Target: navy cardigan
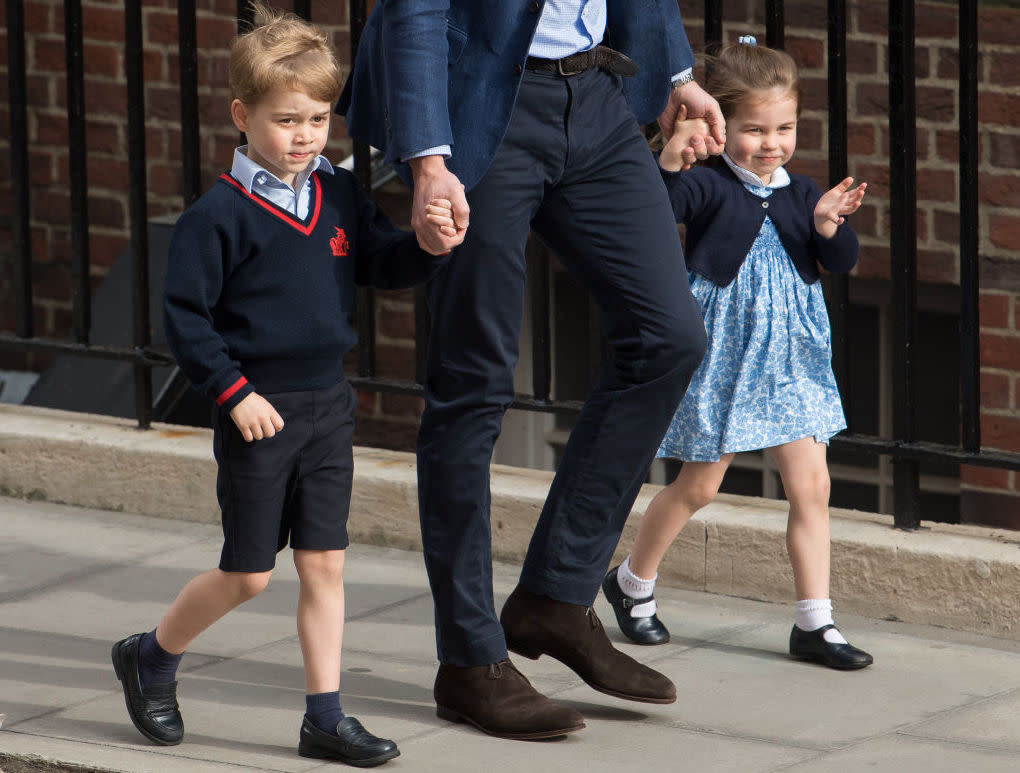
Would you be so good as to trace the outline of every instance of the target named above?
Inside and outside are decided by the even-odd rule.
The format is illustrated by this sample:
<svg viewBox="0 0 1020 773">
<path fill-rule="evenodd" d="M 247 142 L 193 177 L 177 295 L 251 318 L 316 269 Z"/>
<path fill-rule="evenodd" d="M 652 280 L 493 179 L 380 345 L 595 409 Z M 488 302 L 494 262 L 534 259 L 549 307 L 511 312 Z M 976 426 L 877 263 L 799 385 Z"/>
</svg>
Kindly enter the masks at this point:
<svg viewBox="0 0 1020 773">
<path fill-rule="evenodd" d="M 810 285 L 819 279 L 818 263 L 831 272 L 844 273 L 852 269 L 857 260 L 858 244 L 856 235 L 845 222 L 833 238 L 827 239 L 818 233 L 813 224 L 813 211 L 822 193 L 817 185 L 805 175 L 791 174 L 791 185 L 776 189 L 767 199 L 750 193 L 724 162 L 710 166 L 697 166 L 685 172 L 661 171 L 677 221 L 686 225 L 685 251 L 688 269 L 720 286 L 726 286 L 735 278 L 767 216 L 771 218 L 785 249 L 803 280 Z"/>
</svg>

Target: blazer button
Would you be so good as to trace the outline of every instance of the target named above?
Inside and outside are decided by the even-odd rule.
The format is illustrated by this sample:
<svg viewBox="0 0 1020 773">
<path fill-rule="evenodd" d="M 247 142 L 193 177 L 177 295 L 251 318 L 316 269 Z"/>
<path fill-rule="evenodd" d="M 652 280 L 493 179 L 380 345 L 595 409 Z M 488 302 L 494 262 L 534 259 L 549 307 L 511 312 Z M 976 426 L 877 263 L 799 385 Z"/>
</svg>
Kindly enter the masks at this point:
<svg viewBox="0 0 1020 773">
<path fill-rule="evenodd" d="M 769 206 L 769 202 L 767 201 L 763 201 L 762 203 L 762 207 L 767 209 Z"/>
<path fill-rule="evenodd" d="M 521 75 L 523 71 L 523 67 L 519 64 L 515 64 L 513 68 L 513 71 L 515 75 Z"/>
<path fill-rule="evenodd" d="M 532 1 L 529 7 L 529 10 L 534 13 L 536 13 L 540 10 L 540 6 L 538 2 Z"/>
</svg>

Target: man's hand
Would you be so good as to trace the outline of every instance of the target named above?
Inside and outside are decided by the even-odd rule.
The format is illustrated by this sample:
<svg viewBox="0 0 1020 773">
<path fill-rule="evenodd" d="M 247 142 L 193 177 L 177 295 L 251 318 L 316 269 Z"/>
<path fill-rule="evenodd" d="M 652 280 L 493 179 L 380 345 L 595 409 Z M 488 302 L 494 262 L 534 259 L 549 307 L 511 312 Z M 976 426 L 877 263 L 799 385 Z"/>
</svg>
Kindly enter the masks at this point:
<svg viewBox="0 0 1020 773">
<path fill-rule="evenodd" d="M 253 391 L 240 401 L 230 412 L 231 417 L 246 442 L 272 437 L 285 426 L 282 418 L 272 405 L 264 398 Z"/>
<path fill-rule="evenodd" d="M 469 207 L 464 194 L 464 187 L 456 176 L 447 169 L 442 156 L 426 156 L 409 160 L 414 180 L 411 225 L 422 249 L 434 255 L 444 254 L 463 242 L 469 222 Z M 435 224 L 428 221 L 429 207 L 437 198 L 450 202 L 453 216 L 453 227 L 444 229 L 437 229 Z"/>
<path fill-rule="evenodd" d="M 725 141 L 725 121 L 717 101 L 693 81 L 671 89 L 668 104 L 657 122 L 667 140 L 672 136 L 680 108 L 686 107 L 686 119 L 703 119 L 710 129 L 709 135 L 703 138 L 703 142 L 697 138 L 690 144 L 696 158 L 702 160 L 711 155 L 717 155 L 722 152 Z"/>
</svg>

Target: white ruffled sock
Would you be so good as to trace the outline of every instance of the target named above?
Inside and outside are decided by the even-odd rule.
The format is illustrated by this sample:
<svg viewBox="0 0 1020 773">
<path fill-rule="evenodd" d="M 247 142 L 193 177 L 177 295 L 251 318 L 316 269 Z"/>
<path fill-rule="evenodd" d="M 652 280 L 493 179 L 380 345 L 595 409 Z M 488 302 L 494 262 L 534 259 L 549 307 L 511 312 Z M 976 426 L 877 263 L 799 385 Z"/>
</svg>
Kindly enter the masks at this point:
<svg viewBox="0 0 1020 773">
<path fill-rule="evenodd" d="M 651 579 L 640 578 L 631 571 L 628 556 L 620 566 L 617 573 L 617 582 L 624 595 L 633 599 L 641 599 L 652 595 L 657 578 L 657 574 Z M 655 614 L 657 609 L 656 603 L 654 599 L 648 602 L 632 607 L 630 611 L 631 617 L 649 617 Z"/>
<path fill-rule="evenodd" d="M 831 599 L 805 599 L 796 601 L 795 608 L 795 625 L 803 631 L 807 632 L 814 631 L 826 625 L 834 625 Z M 830 643 L 841 644 L 849 643 L 836 628 L 831 628 L 823 634 L 824 640 Z"/>
</svg>

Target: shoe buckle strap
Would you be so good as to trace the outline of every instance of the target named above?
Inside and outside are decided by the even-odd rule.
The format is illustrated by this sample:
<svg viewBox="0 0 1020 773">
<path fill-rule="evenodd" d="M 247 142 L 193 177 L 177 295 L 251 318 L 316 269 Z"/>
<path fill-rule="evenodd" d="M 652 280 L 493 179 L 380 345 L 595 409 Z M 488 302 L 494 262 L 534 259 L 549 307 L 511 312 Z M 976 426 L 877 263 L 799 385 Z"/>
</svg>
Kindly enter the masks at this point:
<svg viewBox="0 0 1020 773">
<path fill-rule="evenodd" d="M 629 597 L 624 597 L 621 602 L 621 606 L 625 609 L 631 609 L 636 606 L 646 603 L 654 601 L 654 596 L 651 595 L 647 597 L 639 599 L 633 599 Z"/>
</svg>

